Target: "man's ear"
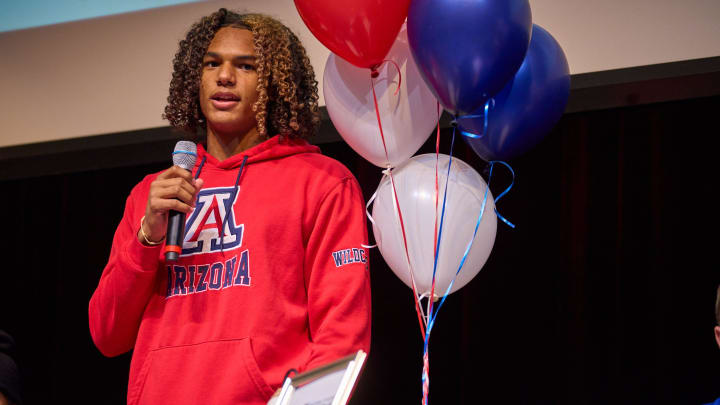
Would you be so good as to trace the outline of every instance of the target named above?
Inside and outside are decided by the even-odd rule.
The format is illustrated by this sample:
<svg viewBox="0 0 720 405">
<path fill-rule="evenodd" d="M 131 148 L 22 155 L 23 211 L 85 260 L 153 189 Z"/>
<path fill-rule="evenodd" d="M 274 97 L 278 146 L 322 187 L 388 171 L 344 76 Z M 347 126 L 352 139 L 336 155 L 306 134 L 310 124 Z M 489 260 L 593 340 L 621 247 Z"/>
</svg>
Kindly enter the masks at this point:
<svg viewBox="0 0 720 405">
<path fill-rule="evenodd" d="M 720 348 L 720 326 L 715 326 L 714 329 L 715 338 L 718 345 Z"/>
</svg>

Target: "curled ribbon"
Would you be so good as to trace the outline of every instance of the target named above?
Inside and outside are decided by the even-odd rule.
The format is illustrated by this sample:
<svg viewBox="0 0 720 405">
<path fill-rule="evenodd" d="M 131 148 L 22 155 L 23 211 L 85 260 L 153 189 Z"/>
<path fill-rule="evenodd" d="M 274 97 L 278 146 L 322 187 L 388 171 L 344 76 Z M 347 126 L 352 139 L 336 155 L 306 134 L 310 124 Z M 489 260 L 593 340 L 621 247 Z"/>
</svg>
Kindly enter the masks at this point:
<svg viewBox="0 0 720 405">
<path fill-rule="evenodd" d="M 488 124 L 489 118 L 489 110 L 495 106 L 495 102 L 494 98 L 489 98 L 486 102 L 484 106 L 484 113 L 480 115 L 476 114 L 474 115 L 470 115 L 456 116 L 451 123 L 453 126 L 457 126 L 457 121 L 464 119 L 478 118 L 483 117 L 483 130 L 481 134 L 477 134 L 461 130 L 460 131 L 463 136 L 476 139 L 483 137 L 487 131 Z"/>
<path fill-rule="evenodd" d="M 506 224 L 514 229 L 515 225 L 510 222 L 497 211 L 497 202 L 506 194 L 507 194 L 514 184 L 515 175 L 514 171 L 510 165 L 503 161 L 494 161 L 489 161 L 490 166 L 489 170 L 488 187 L 491 179 L 493 166 L 498 163 L 504 165 L 511 173 L 512 177 L 511 184 L 501 193 L 494 199 L 495 205 L 496 203 L 495 212 L 496 216 Z"/>
<path fill-rule="evenodd" d="M 395 61 L 387 59 L 376 65 L 371 68 L 371 79 L 376 79 L 379 75 L 378 67 L 379 69 L 384 63 L 388 62 L 394 65 L 398 73 L 398 82 L 397 87 L 393 95 L 397 95 L 400 89 L 401 84 L 402 80 L 402 74 L 398 64 Z"/>
<path fill-rule="evenodd" d="M 494 164 L 499 163 L 507 167 L 511 172 L 513 176 L 513 183 L 509 186 L 497 197 L 493 200 L 496 202 L 510 190 L 514 183 L 514 172 L 508 164 L 502 161 L 489 161 L 490 166 L 488 180 L 481 207 L 480 213 L 476 222 L 473 235 L 467 245 L 459 266 L 452 281 L 451 282 L 443 295 L 440 303 L 435 313 L 431 313 L 431 314 L 426 333 L 429 339 L 429 334 L 434 324 L 437 314 L 447 298 L 457 276 L 464 265 L 472 245 L 476 237 L 478 229 L 482 219 L 486 205 L 488 192 L 492 176 L 492 171 Z M 516 226 L 508 221 L 497 212 L 495 208 L 495 214 L 507 224 L 513 228 Z"/>
</svg>

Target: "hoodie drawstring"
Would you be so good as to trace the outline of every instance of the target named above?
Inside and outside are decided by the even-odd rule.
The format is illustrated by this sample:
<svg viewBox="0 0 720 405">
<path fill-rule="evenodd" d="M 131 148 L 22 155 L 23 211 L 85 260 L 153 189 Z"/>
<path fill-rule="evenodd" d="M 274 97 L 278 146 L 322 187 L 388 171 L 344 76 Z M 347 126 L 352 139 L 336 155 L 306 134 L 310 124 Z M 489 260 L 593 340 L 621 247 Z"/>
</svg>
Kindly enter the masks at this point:
<svg viewBox="0 0 720 405">
<path fill-rule="evenodd" d="M 233 201 L 234 201 L 237 195 L 239 187 L 239 182 L 246 162 L 249 156 L 244 156 L 235 182 L 233 194 L 226 204 L 226 213 L 221 229 L 220 227 L 221 251 L 222 253 L 224 250 L 224 232 L 225 226 L 229 217 L 229 213 L 232 208 Z"/>
<path fill-rule="evenodd" d="M 206 161 L 207 157 L 208 156 L 204 155 L 196 173 L 194 177 L 194 179 L 197 179 L 199 176 Z"/>
</svg>

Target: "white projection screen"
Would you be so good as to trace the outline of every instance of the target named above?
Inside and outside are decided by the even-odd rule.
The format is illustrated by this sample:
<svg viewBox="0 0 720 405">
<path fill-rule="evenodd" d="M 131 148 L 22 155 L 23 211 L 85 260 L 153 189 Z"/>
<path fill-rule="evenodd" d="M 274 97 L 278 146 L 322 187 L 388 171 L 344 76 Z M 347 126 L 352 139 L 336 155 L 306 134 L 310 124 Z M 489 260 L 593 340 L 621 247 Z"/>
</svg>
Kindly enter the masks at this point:
<svg viewBox="0 0 720 405">
<path fill-rule="evenodd" d="M 293 29 L 306 46 L 320 82 L 328 51 L 315 39 L 301 21 L 292 0 L 201 1 L 189 2 L 166 0 L 133 1 L 141 6 L 108 11 L 121 14 L 103 15 L 103 11 L 90 11 L 75 21 L 27 22 L 35 27 L 0 31 L 0 147 L 167 126 L 161 118 L 171 72 L 171 61 L 179 41 L 191 24 L 201 16 L 223 7 L 243 12 L 262 12 L 278 18 Z M 720 52 L 720 0 L 617 0 L 595 1 L 560 0 L 531 0 L 533 21 L 548 30 L 562 45 L 574 74 L 718 56 Z M 24 18 L 21 12 L 15 10 L 15 20 Z M 94 2 L 76 0 L 68 3 L 90 4 Z"/>
</svg>

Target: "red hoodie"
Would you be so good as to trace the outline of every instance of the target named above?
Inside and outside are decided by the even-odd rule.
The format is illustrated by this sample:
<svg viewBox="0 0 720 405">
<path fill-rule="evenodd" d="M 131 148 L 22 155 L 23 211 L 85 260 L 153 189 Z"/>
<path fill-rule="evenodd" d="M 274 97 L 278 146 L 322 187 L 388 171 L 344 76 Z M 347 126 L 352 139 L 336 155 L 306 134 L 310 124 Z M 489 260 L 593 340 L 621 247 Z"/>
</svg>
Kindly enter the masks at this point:
<svg viewBox="0 0 720 405">
<path fill-rule="evenodd" d="M 194 170 L 205 181 L 193 212 L 187 215 L 183 253 L 176 263 L 165 263 L 161 246 L 145 247 L 136 238 L 145 208 L 150 184 L 158 174 L 149 175 L 134 188 L 127 200 L 124 216 L 115 234 L 110 258 L 89 304 L 90 331 L 97 348 L 109 357 L 133 350 L 128 389 L 128 404 L 265 404 L 289 369 L 308 370 L 360 349 L 369 351 L 371 306 L 367 251 L 362 246 L 368 240 L 362 193 L 352 174 L 341 164 L 320 154 L 317 147 L 277 136 L 221 163 L 198 145 L 198 161 Z M 245 157 L 238 188 L 235 184 Z"/>
</svg>

